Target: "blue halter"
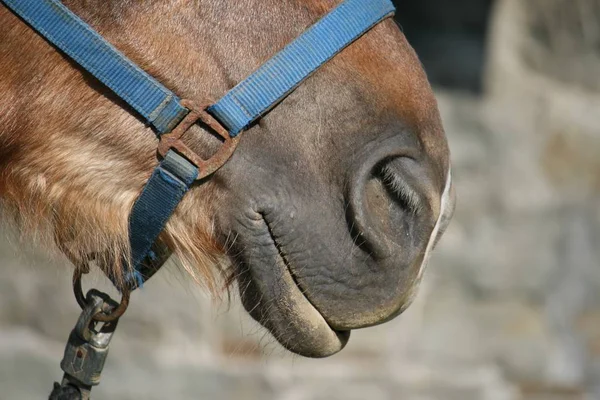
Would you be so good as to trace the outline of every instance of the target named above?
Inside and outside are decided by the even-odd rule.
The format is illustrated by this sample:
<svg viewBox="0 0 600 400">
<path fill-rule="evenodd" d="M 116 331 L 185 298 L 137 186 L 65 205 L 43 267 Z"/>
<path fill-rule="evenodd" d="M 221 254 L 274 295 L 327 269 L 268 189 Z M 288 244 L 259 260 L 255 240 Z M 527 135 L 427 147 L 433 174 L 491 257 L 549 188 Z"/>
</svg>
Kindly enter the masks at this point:
<svg viewBox="0 0 600 400">
<path fill-rule="evenodd" d="M 240 133 L 284 98 L 322 65 L 381 21 L 394 13 L 395 9 L 390 0 L 346 0 L 277 54 L 213 105 L 198 105 L 180 98 L 136 65 L 58 0 L 0 0 L 4 4 L 28 23 L 48 41 L 63 51 L 137 111 L 154 129 L 161 140 L 159 150 L 162 160 L 154 171 L 133 207 L 129 221 L 132 271 L 126 274 L 124 285 L 114 276 L 112 281 L 123 290 L 132 290 L 141 286 L 162 264 L 163 258 L 155 244 L 166 223 L 195 180 L 207 177 L 223 165 L 234 151 Z M 209 161 L 202 160 L 181 142 L 181 136 L 198 120 L 205 122 L 224 138 L 225 144 Z"/>
</svg>

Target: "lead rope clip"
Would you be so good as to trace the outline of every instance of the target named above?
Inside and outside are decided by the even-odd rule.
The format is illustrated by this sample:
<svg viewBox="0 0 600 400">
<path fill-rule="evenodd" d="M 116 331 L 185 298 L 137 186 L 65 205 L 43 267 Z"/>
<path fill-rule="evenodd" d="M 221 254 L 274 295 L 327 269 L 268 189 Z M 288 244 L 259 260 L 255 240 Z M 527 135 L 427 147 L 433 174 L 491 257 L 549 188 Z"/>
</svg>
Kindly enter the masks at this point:
<svg viewBox="0 0 600 400">
<path fill-rule="evenodd" d="M 98 315 L 107 315 L 120 306 L 106 294 L 92 288 L 86 295 L 86 304 L 76 324 L 69 337 L 65 350 L 63 359 L 60 364 L 64 374 L 61 384 L 56 383 L 49 400 L 90 400 L 92 387 L 99 385 L 102 371 L 108 354 L 109 345 L 118 323 L 118 318 L 109 322 L 98 321 Z"/>
</svg>

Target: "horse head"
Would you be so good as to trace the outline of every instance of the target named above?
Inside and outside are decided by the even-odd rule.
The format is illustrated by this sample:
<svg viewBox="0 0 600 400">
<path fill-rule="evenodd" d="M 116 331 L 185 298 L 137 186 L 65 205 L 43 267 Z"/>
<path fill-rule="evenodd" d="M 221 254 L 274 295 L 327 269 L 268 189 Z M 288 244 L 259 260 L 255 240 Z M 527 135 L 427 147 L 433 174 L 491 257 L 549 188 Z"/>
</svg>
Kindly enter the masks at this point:
<svg viewBox="0 0 600 400">
<path fill-rule="evenodd" d="M 230 161 L 211 177 L 195 185 L 176 210 L 159 239 L 197 280 L 214 290 L 219 290 L 212 270 L 219 263 L 237 282 L 245 309 L 290 350 L 306 356 L 327 356 L 342 349 L 351 330 L 387 321 L 405 310 L 415 296 L 427 258 L 452 215 L 454 194 L 451 187 L 449 153 L 435 98 L 417 57 L 394 22 L 388 19 L 345 49 L 246 131 Z M 157 163 L 155 136 L 133 111 L 4 8 L 0 8 L 0 198 L 5 214 L 13 217 L 23 231 L 44 232 L 78 264 L 94 253 L 101 268 L 119 274 L 125 266 L 119 262 L 128 251 L 128 219 L 133 205 Z M 246 0 L 146 1 L 108 0 L 101 7 L 85 0 L 64 0 L 65 4 L 141 67 L 185 99 L 219 98 L 336 5 L 337 0 Z M 186 135 L 186 144 L 200 155 L 210 156 L 221 142 L 199 124 Z"/>
</svg>

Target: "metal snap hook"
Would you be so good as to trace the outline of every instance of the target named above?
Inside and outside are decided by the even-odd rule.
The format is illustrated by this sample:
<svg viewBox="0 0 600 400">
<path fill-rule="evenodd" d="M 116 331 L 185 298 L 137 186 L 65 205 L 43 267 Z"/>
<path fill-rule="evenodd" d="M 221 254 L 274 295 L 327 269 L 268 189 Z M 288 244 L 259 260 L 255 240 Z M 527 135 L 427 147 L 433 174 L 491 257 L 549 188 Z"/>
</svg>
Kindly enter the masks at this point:
<svg viewBox="0 0 600 400">
<path fill-rule="evenodd" d="M 113 310 L 120 306 L 106 294 L 92 288 L 85 298 L 86 306 L 81 313 L 69 337 L 61 364 L 61 368 L 64 372 L 62 383 L 56 384 L 53 393 L 59 394 L 76 391 L 75 395 L 82 400 L 89 400 L 93 386 L 100 384 L 101 375 L 108 355 L 110 342 L 115 332 L 118 322 L 118 318 L 111 322 L 98 321 L 96 316 L 101 315 L 108 309 Z"/>
</svg>

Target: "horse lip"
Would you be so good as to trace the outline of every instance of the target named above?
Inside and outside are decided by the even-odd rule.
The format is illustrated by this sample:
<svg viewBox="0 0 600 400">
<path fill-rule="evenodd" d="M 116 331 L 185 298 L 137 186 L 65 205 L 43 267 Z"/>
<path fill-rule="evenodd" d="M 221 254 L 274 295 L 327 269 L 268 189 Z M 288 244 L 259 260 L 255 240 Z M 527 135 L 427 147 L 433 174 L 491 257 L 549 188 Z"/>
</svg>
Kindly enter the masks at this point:
<svg viewBox="0 0 600 400">
<path fill-rule="evenodd" d="M 320 358 L 332 355 L 343 349 L 347 343 L 350 335 L 350 331 L 342 331 L 333 329 L 318 309 L 309 300 L 298 285 L 287 260 L 269 225 L 267 218 L 261 212 L 262 222 L 271 243 L 265 242 L 266 247 L 271 247 L 270 253 L 275 265 L 269 265 L 265 274 L 265 265 L 259 265 L 250 269 L 255 269 L 250 279 L 254 280 L 261 298 L 271 302 L 263 310 L 262 318 L 257 320 L 267 328 L 284 347 L 293 352 L 307 357 Z M 256 312 L 256 306 L 251 311 L 245 303 L 246 308 L 256 320 L 256 317 L 252 312 Z M 291 331 L 294 336 L 293 341 L 289 338 Z M 278 268 L 279 272 L 272 269 Z"/>
<path fill-rule="evenodd" d="M 329 328 L 334 332 L 338 334 L 342 334 L 346 332 L 350 332 L 350 330 L 341 330 L 335 329 L 328 323 L 327 319 L 315 305 L 311 301 L 305 294 L 305 290 L 299 282 L 296 276 L 293 271 L 291 264 L 282 247 L 278 242 L 272 230 L 269 222 L 265 215 L 262 215 L 263 219 L 268 231 L 271 240 L 273 245 L 276 249 L 279 257 L 282 263 L 285 267 L 287 273 L 291 278 L 295 286 L 299 292 L 302 296 L 307 302 L 323 319 Z"/>
<path fill-rule="evenodd" d="M 273 245 L 277 250 L 278 255 L 281 261 L 285 267 L 287 272 L 302 295 L 307 301 L 325 320 L 331 329 L 336 332 L 329 324 L 326 319 L 314 304 L 310 300 L 305 294 L 305 290 L 300 284 L 297 278 L 292 269 L 291 264 L 284 252 L 282 246 L 278 242 L 272 230 L 269 222 L 263 214 L 263 220 L 266 226 L 271 240 Z"/>
</svg>

